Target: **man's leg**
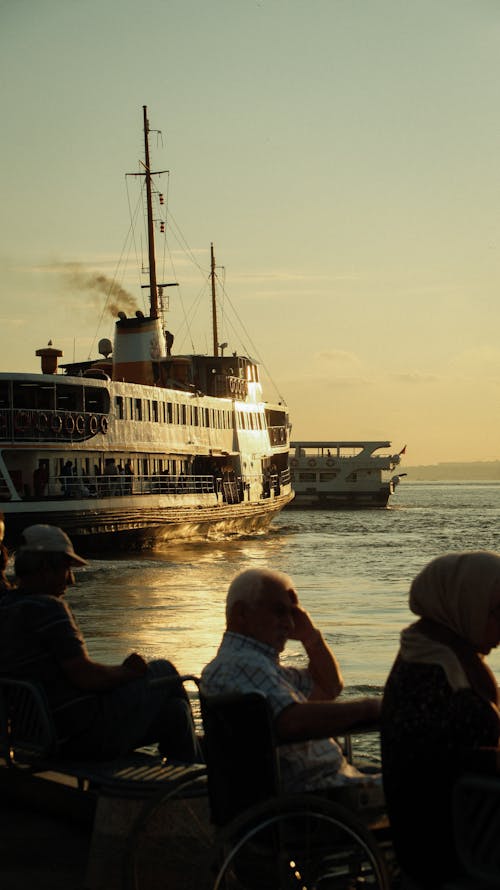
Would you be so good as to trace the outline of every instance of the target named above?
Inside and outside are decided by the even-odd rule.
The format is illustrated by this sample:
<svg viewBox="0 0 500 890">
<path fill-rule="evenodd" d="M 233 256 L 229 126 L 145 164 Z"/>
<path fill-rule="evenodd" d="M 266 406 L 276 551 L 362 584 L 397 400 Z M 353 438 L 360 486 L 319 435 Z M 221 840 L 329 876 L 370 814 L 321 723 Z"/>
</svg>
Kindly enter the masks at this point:
<svg viewBox="0 0 500 890">
<path fill-rule="evenodd" d="M 162 754 L 171 759 L 186 763 L 202 762 L 203 758 L 195 732 L 189 700 L 174 666 L 166 660 L 150 661 L 146 676 L 98 696 L 99 711 L 98 716 L 89 727 L 66 745 L 66 751 L 73 756 L 87 756 L 102 759 L 111 759 L 146 745 L 158 744 Z M 154 679 L 166 681 L 153 685 L 149 682 Z"/>
</svg>

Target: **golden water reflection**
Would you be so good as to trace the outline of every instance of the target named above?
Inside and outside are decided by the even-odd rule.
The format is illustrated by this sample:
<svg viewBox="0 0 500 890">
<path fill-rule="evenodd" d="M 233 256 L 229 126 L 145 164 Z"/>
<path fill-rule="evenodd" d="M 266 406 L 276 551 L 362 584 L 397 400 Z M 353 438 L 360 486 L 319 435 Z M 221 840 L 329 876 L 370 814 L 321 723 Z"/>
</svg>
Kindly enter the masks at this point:
<svg viewBox="0 0 500 890">
<path fill-rule="evenodd" d="M 119 663 L 132 650 L 138 651 L 148 659 L 161 657 L 171 659 L 181 673 L 200 673 L 202 668 L 215 655 L 225 624 L 225 596 L 230 579 L 240 570 L 264 560 L 258 539 L 247 542 L 227 542 L 222 545 L 190 546 L 172 549 L 167 553 L 111 561 L 93 560 L 88 568 L 78 572 L 76 586 L 69 591 L 67 597 L 85 637 L 91 657 L 105 663 Z"/>
</svg>

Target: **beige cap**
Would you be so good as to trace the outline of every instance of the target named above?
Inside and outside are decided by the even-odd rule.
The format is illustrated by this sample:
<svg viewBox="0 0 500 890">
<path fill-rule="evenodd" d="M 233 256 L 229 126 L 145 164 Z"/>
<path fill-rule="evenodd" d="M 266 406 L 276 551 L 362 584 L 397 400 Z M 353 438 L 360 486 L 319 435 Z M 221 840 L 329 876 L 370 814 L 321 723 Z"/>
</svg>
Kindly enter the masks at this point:
<svg viewBox="0 0 500 890">
<path fill-rule="evenodd" d="M 77 566 L 88 565 L 88 562 L 75 553 L 70 539 L 63 530 L 58 527 L 45 524 L 37 524 L 29 527 L 24 530 L 21 537 L 22 542 L 18 549 L 18 552 L 30 552 L 63 553 L 71 560 L 71 564 Z"/>
</svg>

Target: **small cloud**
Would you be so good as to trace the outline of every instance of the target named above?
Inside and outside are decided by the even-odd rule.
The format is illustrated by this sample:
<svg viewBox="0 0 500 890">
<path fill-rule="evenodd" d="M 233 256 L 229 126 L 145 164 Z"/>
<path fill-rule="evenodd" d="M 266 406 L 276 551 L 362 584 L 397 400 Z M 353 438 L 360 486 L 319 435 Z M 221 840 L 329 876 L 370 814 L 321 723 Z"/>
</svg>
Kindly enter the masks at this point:
<svg viewBox="0 0 500 890">
<path fill-rule="evenodd" d="M 441 378 L 440 376 L 419 371 L 409 371 L 407 372 L 395 372 L 390 374 L 389 377 L 396 382 L 414 384 L 427 384 L 440 382 Z"/>
<path fill-rule="evenodd" d="M 316 358 L 329 363 L 337 365 L 356 365 L 360 366 L 362 364 L 359 358 L 356 354 L 341 350 L 329 350 L 323 352 L 317 353 Z"/>
<path fill-rule="evenodd" d="M 377 381 L 365 376 L 356 376 L 341 376 L 329 378 L 324 381 L 325 388 L 343 388 L 364 387 L 373 386 Z"/>
<path fill-rule="evenodd" d="M 449 367 L 456 369 L 473 369 L 476 371 L 482 367 L 487 369 L 496 368 L 500 365 L 500 350 L 488 345 L 484 345 L 478 347 L 470 348 L 463 351 L 452 356 L 449 362 Z"/>
</svg>

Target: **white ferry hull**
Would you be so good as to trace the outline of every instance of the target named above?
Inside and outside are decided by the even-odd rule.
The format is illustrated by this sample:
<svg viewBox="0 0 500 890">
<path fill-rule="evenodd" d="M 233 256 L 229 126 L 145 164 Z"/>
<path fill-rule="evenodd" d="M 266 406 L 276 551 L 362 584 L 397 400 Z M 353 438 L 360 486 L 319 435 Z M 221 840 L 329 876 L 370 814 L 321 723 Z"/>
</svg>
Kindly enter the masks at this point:
<svg viewBox="0 0 500 890">
<path fill-rule="evenodd" d="M 167 497 L 148 495 L 141 499 L 140 510 L 136 497 L 110 498 L 105 506 L 89 498 L 78 499 L 69 504 L 64 500 L 9 504 L 5 512 L 9 540 L 15 541 L 25 527 L 42 521 L 62 527 L 80 549 L 85 553 L 124 550 L 145 550 L 160 549 L 173 543 L 187 540 L 195 542 L 264 533 L 274 518 L 293 498 L 293 492 L 288 493 L 257 502 L 244 502 L 236 505 L 220 504 L 201 504 L 200 500 L 171 503 Z"/>
<path fill-rule="evenodd" d="M 360 490 L 352 491 L 342 490 L 334 492 L 309 494 L 296 491 L 294 499 L 288 506 L 289 508 L 304 509 L 334 510 L 353 509 L 371 509 L 387 507 L 393 488 L 389 483 L 381 486 L 375 491 L 366 491 Z"/>
</svg>

